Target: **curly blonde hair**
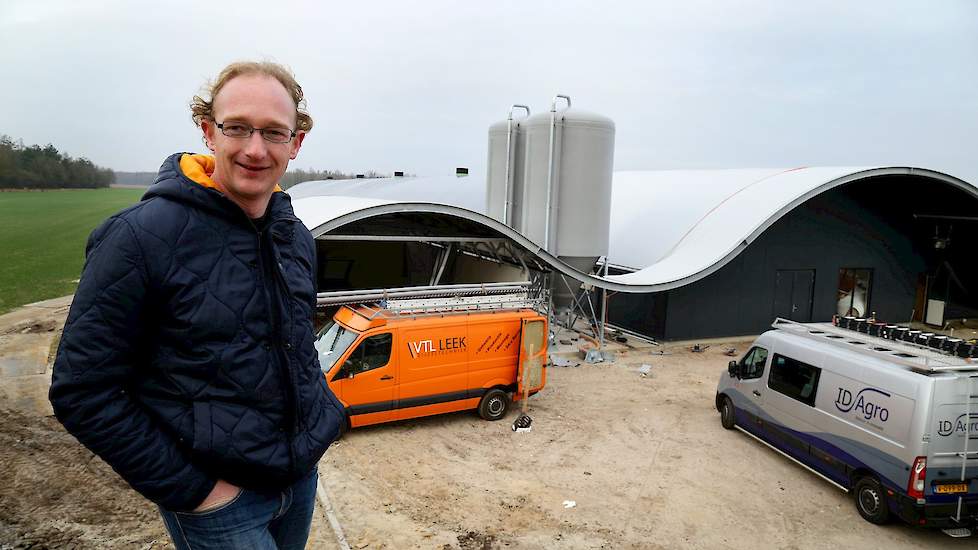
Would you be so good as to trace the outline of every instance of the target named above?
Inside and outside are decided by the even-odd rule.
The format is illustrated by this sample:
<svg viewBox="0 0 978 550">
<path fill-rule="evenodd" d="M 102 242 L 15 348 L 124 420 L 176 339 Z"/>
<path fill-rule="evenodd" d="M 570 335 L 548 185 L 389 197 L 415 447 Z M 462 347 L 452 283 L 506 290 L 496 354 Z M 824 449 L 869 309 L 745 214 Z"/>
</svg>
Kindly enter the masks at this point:
<svg viewBox="0 0 978 550">
<path fill-rule="evenodd" d="M 209 101 L 198 95 L 194 96 L 190 104 L 192 119 L 199 128 L 202 120 L 213 120 L 213 102 L 215 97 L 228 81 L 238 76 L 250 74 L 258 74 L 267 76 L 277 79 L 290 94 L 296 107 L 296 131 L 302 131 L 309 132 L 313 126 L 313 119 L 306 110 L 306 104 L 301 86 L 297 82 L 290 70 L 279 64 L 268 61 L 255 62 L 251 61 L 234 62 L 224 68 L 215 80 L 208 83 L 205 95 L 209 96 Z"/>
</svg>

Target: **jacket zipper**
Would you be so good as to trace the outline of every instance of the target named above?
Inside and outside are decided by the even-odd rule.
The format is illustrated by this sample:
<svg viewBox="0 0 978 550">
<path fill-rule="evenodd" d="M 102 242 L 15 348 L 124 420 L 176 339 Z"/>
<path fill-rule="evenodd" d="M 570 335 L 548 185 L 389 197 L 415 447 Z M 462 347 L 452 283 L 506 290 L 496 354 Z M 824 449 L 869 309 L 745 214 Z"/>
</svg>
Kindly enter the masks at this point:
<svg viewBox="0 0 978 550">
<path fill-rule="evenodd" d="M 286 388 L 286 399 L 292 403 L 292 417 L 289 428 L 289 437 L 287 443 L 289 451 L 290 460 L 289 471 L 294 476 L 296 465 L 295 453 L 293 447 L 293 437 L 297 432 L 297 412 L 298 408 L 295 387 L 289 365 L 289 359 L 281 344 L 282 311 L 272 328 L 273 338 L 278 341 L 273 342 L 279 356 L 279 370 Z M 274 222 L 269 222 L 266 226 L 264 232 L 257 229 L 253 222 L 249 219 L 257 239 L 258 265 L 263 280 L 262 289 L 269 315 L 273 314 L 270 309 L 273 307 L 267 286 L 268 282 L 264 281 L 266 274 L 264 263 L 265 259 L 262 252 L 262 236 Z M 280 273 L 276 264 L 270 267 L 275 274 Z M 273 284 L 277 284 L 277 281 L 269 281 Z M 273 264 L 278 262 L 273 259 Z"/>
<path fill-rule="evenodd" d="M 290 379 L 292 391 L 293 403 L 293 421 L 292 425 L 293 433 L 298 433 L 300 425 L 301 412 L 297 395 L 298 381 L 292 378 L 295 373 L 293 369 L 289 367 L 290 364 L 288 356 L 291 350 L 291 342 L 287 341 L 286 361 L 285 366 Z M 281 295 L 287 301 L 291 301 L 291 292 L 282 270 L 280 257 L 273 246 L 272 250 L 274 263 L 272 267 L 277 277 L 277 282 L 280 286 Z M 284 321 L 284 316 L 287 312 L 289 316 L 289 326 L 294 328 L 295 324 L 292 315 L 290 306 L 279 318 L 280 326 Z M 266 228 L 266 232 L 273 224 L 287 221 L 300 221 L 294 218 L 285 217 L 271 221 Z M 290 332 L 289 339 L 293 336 Z"/>
</svg>

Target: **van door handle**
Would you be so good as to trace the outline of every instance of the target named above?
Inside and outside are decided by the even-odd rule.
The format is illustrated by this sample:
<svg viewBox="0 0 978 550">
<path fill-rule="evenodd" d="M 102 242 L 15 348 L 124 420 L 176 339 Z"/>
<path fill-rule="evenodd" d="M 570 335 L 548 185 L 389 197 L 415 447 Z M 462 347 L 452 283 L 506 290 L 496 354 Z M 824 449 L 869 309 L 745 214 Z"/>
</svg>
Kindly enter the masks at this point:
<svg viewBox="0 0 978 550">
<path fill-rule="evenodd" d="M 751 392 L 756 396 L 760 397 L 761 395 L 760 391 L 754 390 Z"/>
<path fill-rule="evenodd" d="M 382 377 L 381 376 L 380 380 L 388 380 L 393 379 L 393 376 L 389 375 L 386 375 Z"/>
</svg>

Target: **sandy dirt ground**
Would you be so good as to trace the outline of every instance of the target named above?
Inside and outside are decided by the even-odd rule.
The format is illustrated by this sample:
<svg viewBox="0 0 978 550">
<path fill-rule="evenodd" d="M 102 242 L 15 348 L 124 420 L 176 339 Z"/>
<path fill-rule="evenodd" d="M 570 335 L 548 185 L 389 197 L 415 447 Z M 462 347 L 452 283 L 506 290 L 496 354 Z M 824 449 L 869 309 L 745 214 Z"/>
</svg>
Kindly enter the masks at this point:
<svg viewBox="0 0 978 550">
<path fill-rule="evenodd" d="M 64 548 L 69 549 L 136 548 L 145 550 L 172 548 L 156 507 L 130 488 L 103 462 L 88 451 L 69 435 L 53 417 L 39 417 L 7 409 L 0 411 L 0 543 L 0 549 L 25 548 Z M 308 548 L 332 548 L 336 539 L 326 520 L 322 509 L 318 507 Z"/>
<path fill-rule="evenodd" d="M 320 466 L 322 481 L 350 546 L 355 549 L 640 548 L 971 548 L 976 539 L 950 539 L 938 531 L 916 529 L 899 523 L 877 528 L 858 517 L 849 496 L 741 433 L 721 429 L 713 403 L 716 382 L 729 359 L 720 352 L 726 345 L 715 342 L 705 353 L 693 353 L 675 345 L 664 355 L 636 351 L 620 355 L 615 363 L 548 369 L 548 387 L 531 400 L 532 431 L 518 434 L 510 430 L 517 411 L 511 411 L 505 421 L 485 422 L 472 413 L 459 413 L 353 430 L 330 449 Z M 107 466 L 76 442 L 53 418 L 0 409 L 0 548 L 166 548 L 170 545 L 154 506 L 130 489 Z M 309 548 L 339 548 L 322 506 L 314 520 Z M 641 364 L 653 365 L 649 376 L 639 374 Z M 746 350 L 746 341 L 729 344 Z"/>
<path fill-rule="evenodd" d="M 631 354 L 620 356 L 615 363 L 548 369 L 548 389 L 531 399 L 532 431 L 518 435 L 510 430 L 515 411 L 504 421 L 489 423 L 471 414 L 461 413 L 354 430 L 332 448 L 320 468 L 340 521 L 353 548 L 851 548 L 972 548 L 974 539 L 951 539 L 938 531 L 916 529 L 897 523 L 879 528 L 860 519 L 849 496 L 738 431 L 723 430 L 713 404 L 717 379 L 727 366 L 722 345 L 714 345 L 702 354 L 675 347 L 670 355 Z M 653 365 L 650 377 L 643 377 L 637 370 L 643 364 Z M 730 344 L 746 350 L 747 341 Z"/>
</svg>

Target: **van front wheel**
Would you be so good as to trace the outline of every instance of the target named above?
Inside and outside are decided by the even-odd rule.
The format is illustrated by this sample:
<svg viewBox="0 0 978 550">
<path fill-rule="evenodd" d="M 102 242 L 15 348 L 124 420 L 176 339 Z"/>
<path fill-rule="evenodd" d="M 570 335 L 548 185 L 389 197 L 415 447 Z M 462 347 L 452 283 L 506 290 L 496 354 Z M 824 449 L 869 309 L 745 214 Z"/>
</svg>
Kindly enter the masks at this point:
<svg viewBox="0 0 978 550">
<path fill-rule="evenodd" d="M 478 409 L 478 413 L 484 420 L 495 421 L 502 419 L 506 414 L 509 402 L 506 393 L 499 389 L 492 389 L 485 394 L 480 402 Z"/>
<path fill-rule="evenodd" d="M 735 423 L 734 418 L 735 417 L 733 404 L 729 397 L 723 396 L 720 407 L 721 423 L 722 427 L 726 429 L 732 429 Z"/>
<path fill-rule="evenodd" d="M 884 491 L 880 483 L 875 478 L 869 477 L 863 477 L 856 482 L 854 489 L 856 506 L 859 513 L 865 520 L 878 525 L 885 524 L 889 518 L 889 512 Z"/>
</svg>

